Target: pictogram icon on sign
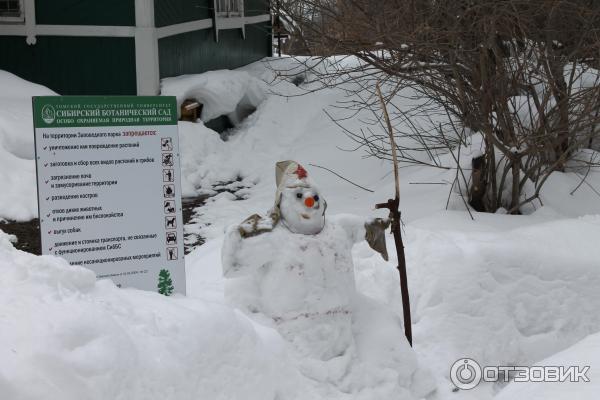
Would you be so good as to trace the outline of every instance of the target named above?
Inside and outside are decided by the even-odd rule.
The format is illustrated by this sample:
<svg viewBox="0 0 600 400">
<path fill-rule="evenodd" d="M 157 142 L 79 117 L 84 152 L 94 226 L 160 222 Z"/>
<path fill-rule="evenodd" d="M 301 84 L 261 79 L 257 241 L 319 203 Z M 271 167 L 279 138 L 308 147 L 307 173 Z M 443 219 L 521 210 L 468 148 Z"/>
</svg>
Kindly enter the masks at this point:
<svg viewBox="0 0 600 400">
<path fill-rule="evenodd" d="M 163 191 L 165 199 L 166 198 L 170 198 L 175 197 L 175 189 L 173 184 L 167 184 L 163 186 Z"/>
<path fill-rule="evenodd" d="M 161 138 L 161 149 L 164 151 L 173 151 L 172 140 L 171 138 Z"/>
<path fill-rule="evenodd" d="M 164 203 L 164 208 L 165 214 L 171 214 L 175 213 L 176 210 L 175 203 L 173 200 L 165 200 Z"/>
<path fill-rule="evenodd" d="M 167 232 L 166 235 L 166 244 L 168 245 L 173 244 L 177 244 L 177 233 L 175 232 Z"/>
<path fill-rule="evenodd" d="M 174 165 L 173 162 L 173 153 L 162 153 L 162 165 L 166 167 L 170 167 Z"/>
<path fill-rule="evenodd" d="M 163 169 L 163 182 L 174 182 L 174 170 L 172 169 Z"/>
<path fill-rule="evenodd" d="M 177 227 L 176 218 L 175 216 L 171 217 L 165 217 L 165 225 L 166 229 L 174 229 Z"/>
<path fill-rule="evenodd" d="M 178 251 L 177 247 L 168 247 L 167 250 L 167 259 L 170 261 L 179 259 L 178 258 Z"/>
</svg>

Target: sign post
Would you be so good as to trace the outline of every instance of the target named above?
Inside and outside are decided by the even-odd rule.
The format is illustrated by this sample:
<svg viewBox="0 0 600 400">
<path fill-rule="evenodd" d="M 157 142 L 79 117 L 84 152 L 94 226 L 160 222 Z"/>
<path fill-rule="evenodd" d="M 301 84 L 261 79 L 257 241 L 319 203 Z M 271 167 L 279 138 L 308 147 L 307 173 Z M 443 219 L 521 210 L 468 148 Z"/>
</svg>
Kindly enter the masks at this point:
<svg viewBox="0 0 600 400">
<path fill-rule="evenodd" d="M 185 295 L 185 276 L 180 177 L 180 169 L 176 101 L 174 97 L 127 96 L 107 97 L 44 96 L 33 99 L 38 197 L 42 253 L 60 256 L 75 265 L 81 265 L 94 271 L 98 278 L 111 278 L 117 285 L 155 291 L 167 295 L 177 292 Z"/>
</svg>

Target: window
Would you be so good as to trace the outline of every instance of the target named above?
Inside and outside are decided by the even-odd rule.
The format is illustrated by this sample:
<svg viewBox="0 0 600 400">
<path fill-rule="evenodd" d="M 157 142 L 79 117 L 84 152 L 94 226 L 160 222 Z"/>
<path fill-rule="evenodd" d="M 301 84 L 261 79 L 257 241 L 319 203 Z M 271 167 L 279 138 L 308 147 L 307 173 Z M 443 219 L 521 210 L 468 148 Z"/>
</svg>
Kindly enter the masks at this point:
<svg viewBox="0 0 600 400">
<path fill-rule="evenodd" d="M 216 13 L 218 17 L 239 17 L 243 16 L 243 0 L 216 0 Z"/>
<path fill-rule="evenodd" d="M 21 0 L 0 0 L 0 22 L 24 22 L 24 16 L 22 2 Z"/>
</svg>

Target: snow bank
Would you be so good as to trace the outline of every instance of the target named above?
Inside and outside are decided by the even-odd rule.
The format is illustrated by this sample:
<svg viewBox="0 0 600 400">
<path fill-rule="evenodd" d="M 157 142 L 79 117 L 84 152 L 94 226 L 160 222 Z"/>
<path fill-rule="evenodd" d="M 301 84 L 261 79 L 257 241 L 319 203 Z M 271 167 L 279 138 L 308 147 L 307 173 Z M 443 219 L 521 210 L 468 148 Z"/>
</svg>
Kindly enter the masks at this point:
<svg viewBox="0 0 600 400">
<path fill-rule="evenodd" d="M 281 339 L 274 331 L 254 324 L 240 313 L 226 306 L 198 299 L 180 297 L 169 298 L 153 293 L 129 289 L 118 289 L 109 281 L 96 281 L 93 272 L 50 256 L 37 257 L 14 249 L 5 234 L 0 233 L 0 343 L 0 391 L 2 399 L 162 399 L 277 399 L 316 398 L 312 393 L 311 384 L 292 368 Z"/>
<path fill-rule="evenodd" d="M 180 148 L 182 153 L 181 161 L 182 191 L 184 197 L 193 196 L 200 194 L 217 194 L 213 187 L 231 183 L 238 188 L 253 185 L 252 180 L 241 182 L 234 182 L 250 175 L 248 167 L 252 160 L 242 155 L 222 140 L 217 133 L 201 124 L 181 121 L 179 127 Z"/>
<path fill-rule="evenodd" d="M 0 70 L 0 187 L 2 187 L 2 194 L 0 198 L 0 218 L 19 220 L 28 220 L 37 216 L 37 200 L 35 181 L 34 146 L 34 140 L 32 114 L 32 103 L 31 96 L 56 95 L 51 90 L 24 80 L 10 73 Z"/>
<path fill-rule="evenodd" d="M 586 365 L 590 367 L 589 372 L 585 375 L 589 378 L 589 382 L 533 383 L 512 383 L 499 393 L 496 400 L 505 400 L 523 399 L 532 400 L 547 400 L 596 399 L 600 390 L 600 334 L 593 334 L 569 348 L 538 363 L 541 366 L 578 366 L 582 368 Z"/>
<path fill-rule="evenodd" d="M 264 100 L 265 96 L 262 82 L 243 71 L 220 70 L 206 72 L 201 74 L 185 75 L 170 78 L 166 78 L 161 81 L 161 95 L 176 96 L 179 111 L 182 102 L 186 99 L 194 98 L 204 105 L 200 117 L 202 121 L 207 122 L 222 115 L 227 115 L 234 125 L 238 124 Z"/>
<path fill-rule="evenodd" d="M 438 371 L 439 376 L 447 375 L 448 368 L 456 359 L 469 356 L 483 365 L 530 365 L 567 347 L 592 333 L 600 331 L 600 315 L 597 311 L 600 306 L 600 271 L 599 267 L 600 251 L 596 243 L 600 235 L 600 216 L 556 220 L 548 222 L 532 218 L 491 215 L 477 223 L 470 223 L 458 214 L 445 216 L 439 215 L 416 222 L 408 229 L 407 256 L 415 323 L 414 327 L 415 347 L 425 364 Z M 393 295 L 397 298 L 389 302 L 398 304 L 397 294 Z M 482 391 L 490 390 L 483 385 Z"/>
<path fill-rule="evenodd" d="M 23 79 L 7 71 L 0 70 L 0 85 L 1 89 L 0 93 L 0 97 L 7 98 L 28 98 L 32 96 L 55 95 L 56 93 L 49 89 L 41 85 L 36 84 Z"/>
<path fill-rule="evenodd" d="M 348 359 L 332 360 L 326 365 L 300 357 L 274 329 L 251 320 L 222 302 L 222 291 L 213 285 L 220 277 L 204 279 L 215 267 L 205 262 L 215 260 L 218 252 L 212 242 L 186 260 L 192 277 L 201 277 L 203 284 L 196 285 L 193 279 L 188 282 L 192 288 L 189 297 L 165 297 L 152 292 L 118 288 L 108 280 L 96 281 L 93 271 L 67 264 L 63 259 L 50 256 L 36 256 L 13 249 L 7 235 L 0 233 L 0 336 L 0 359 L 0 393 L 3 399 L 20 400 L 55 399 L 174 399 L 273 400 L 336 399 L 345 400 L 385 398 L 414 399 L 411 391 L 425 393 L 431 389 L 432 380 L 422 369 L 415 374 L 405 374 L 415 368 L 414 352 L 398 337 L 403 334 L 397 317 L 378 302 L 365 298 L 356 313 L 357 338 L 363 361 L 348 372 L 343 368 Z M 381 359 L 390 359 L 390 365 L 381 367 Z M 404 354 L 404 358 L 394 358 L 389 355 Z"/>
</svg>

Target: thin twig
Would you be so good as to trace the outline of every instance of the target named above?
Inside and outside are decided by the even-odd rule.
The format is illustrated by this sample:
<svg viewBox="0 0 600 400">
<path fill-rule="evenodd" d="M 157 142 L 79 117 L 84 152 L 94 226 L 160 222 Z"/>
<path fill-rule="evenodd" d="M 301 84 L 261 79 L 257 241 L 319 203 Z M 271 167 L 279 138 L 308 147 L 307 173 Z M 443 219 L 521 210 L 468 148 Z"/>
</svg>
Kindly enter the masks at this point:
<svg viewBox="0 0 600 400">
<path fill-rule="evenodd" d="M 357 187 L 369 192 L 374 193 L 374 191 L 364 187 L 344 177 L 328 168 L 318 165 L 310 163 L 308 165 L 319 168 L 323 169 L 333 174 L 347 182 Z"/>
<path fill-rule="evenodd" d="M 594 155 L 593 153 L 590 157 L 589 163 L 587 165 L 587 169 L 585 174 L 579 183 L 570 193 L 571 196 L 574 195 L 574 194 L 584 182 L 587 178 L 592 168 Z"/>
</svg>

